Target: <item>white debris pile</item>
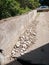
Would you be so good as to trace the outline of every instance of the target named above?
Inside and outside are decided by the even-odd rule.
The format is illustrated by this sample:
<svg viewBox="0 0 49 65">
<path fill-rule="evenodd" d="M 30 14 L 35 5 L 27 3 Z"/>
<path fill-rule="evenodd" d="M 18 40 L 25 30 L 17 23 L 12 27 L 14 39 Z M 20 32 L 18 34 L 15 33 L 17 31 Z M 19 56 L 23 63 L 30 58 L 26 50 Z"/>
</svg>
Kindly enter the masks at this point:
<svg viewBox="0 0 49 65">
<path fill-rule="evenodd" d="M 25 52 L 29 47 L 30 46 L 35 43 L 36 39 L 36 26 L 35 22 L 32 24 L 30 24 L 26 31 L 20 36 L 18 41 L 15 45 L 11 53 L 12 58 L 19 56 L 24 54 Z M 36 23 L 37 23 L 37 22 L 36 21 Z"/>
</svg>

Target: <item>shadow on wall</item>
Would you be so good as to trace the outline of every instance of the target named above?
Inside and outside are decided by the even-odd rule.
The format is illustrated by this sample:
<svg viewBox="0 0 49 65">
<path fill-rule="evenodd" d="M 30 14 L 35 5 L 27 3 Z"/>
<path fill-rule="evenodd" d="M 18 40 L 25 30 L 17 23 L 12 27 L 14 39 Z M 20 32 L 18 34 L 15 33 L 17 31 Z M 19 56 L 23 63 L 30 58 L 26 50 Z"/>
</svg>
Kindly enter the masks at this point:
<svg viewBox="0 0 49 65">
<path fill-rule="evenodd" d="M 20 57 L 16 58 L 18 59 L 6 65 L 34 65 L 34 64 L 37 65 L 49 65 L 49 43 L 45 45 L 32 51 L 30 51 L 30 52 L 25 54 Z M 17 64 L 17 63 L 18 63 L 19 64 Z"/>
</svg>

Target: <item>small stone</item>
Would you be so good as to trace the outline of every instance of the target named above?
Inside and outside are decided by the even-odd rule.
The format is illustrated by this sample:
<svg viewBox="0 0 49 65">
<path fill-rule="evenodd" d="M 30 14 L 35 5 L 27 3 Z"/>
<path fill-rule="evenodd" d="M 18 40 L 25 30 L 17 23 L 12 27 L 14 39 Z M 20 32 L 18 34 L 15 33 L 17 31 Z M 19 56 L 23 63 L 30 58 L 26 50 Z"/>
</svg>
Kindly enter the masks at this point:
<svg viewBox="0 0 49 65">
<path fill-rule="evenodd" d="M 29 44 L 32 42 L 28 41 L 26 42 Z"/>
<path fill-rule="evenodd" d="M 23 48 L 21 49 L 24 51 L 27 49 Z"/>
<path fill-rule="evenodd" d="M 36 36 L 36 33 L 33 33 L 34 36 Z"/>
<path fill-rule="evenodd" d="M 15 54 L 15 51 L 12 51 L 12 54 Z"/>
<path fill-rule="evenodd" d="M 23 39 L 23 37 L 19 37 L 19 41 L 22 41 Z"/>
<path fill-rule="evenodd" d="M 27 45 L 30 43 L 26 42 L 26 46 Z"/>
<path fill-rule="evenodd" d="M 23 52 L 23 50 L 20 51 Z"/>
<path fill-rule="evenodd" d="M 20 46 L 20 42 L 19 40 L 16 44 L 17 48 L 18 47 Z"/>
<path fill-rule="evenodd" d="M 25 44 L 22 45 L 24 46 L 22 47 L 27 48 L 27 45 Z"/>
<path fill-rule="evenodd" d="M 25 36 L 21 36 L 24 38 L 25 38 Z"/>
<path fill-rule="evenodd" d="M 23 51 L 21 54 L 20 52 L 20 55 L 24 55 Z"/>
<path fill-rule="evenodd" d="M 16 48 L 15 52 L 19 52 Z"/>
</svg>

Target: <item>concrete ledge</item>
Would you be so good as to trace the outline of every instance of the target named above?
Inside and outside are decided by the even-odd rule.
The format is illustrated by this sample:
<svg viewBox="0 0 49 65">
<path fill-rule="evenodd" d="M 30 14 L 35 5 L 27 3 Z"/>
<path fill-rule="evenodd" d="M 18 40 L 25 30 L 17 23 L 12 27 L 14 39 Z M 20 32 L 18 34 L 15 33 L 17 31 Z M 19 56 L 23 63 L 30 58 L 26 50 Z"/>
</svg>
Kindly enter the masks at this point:
<svg viewBox="0 0 49 65">
<path fill-rule="evenodd" d="M 37 11 L 35 10 L 32 11 L 24 15 L 13 17 L 2 20 L 0 20 L 0 49 L 2 49 L 5 56 L 8 56 L 6 57 L 10 56 L 11 51 L 13 47 L 17 41 L 19 37 L 26 29 L 29 24 L 33 21 L 34 21 L 35 18 L 37 14 Z"/>
<path fill-rule="evenodd" d="M 45 9 L 47 8 L 43 9 L 37 9 L 37 12 L 48 12 L 49 10 L 49 8 Z"/>
</svg>

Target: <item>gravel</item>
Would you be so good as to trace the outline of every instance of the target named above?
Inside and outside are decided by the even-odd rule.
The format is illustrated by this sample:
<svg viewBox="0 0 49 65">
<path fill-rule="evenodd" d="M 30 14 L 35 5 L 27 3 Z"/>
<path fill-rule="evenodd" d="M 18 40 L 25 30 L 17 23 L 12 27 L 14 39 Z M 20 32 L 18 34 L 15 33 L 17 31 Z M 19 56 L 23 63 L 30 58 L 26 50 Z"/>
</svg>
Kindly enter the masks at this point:
<svg viewBox="0 0 49 65">
<path fill-rule="evenodd" d="M 18 42 L 17 42 L 12 50 L 11 55 L 12 59 L 14 56 L 14 58 L 18 56 L 24 55 L 26 50 L 33 44 L 35 44 L 36 38 L 36 27 L 37 21 L 33 22 L 28 26 L 28 27 L 24 33 L 19 37 Z"/>
</svg>

